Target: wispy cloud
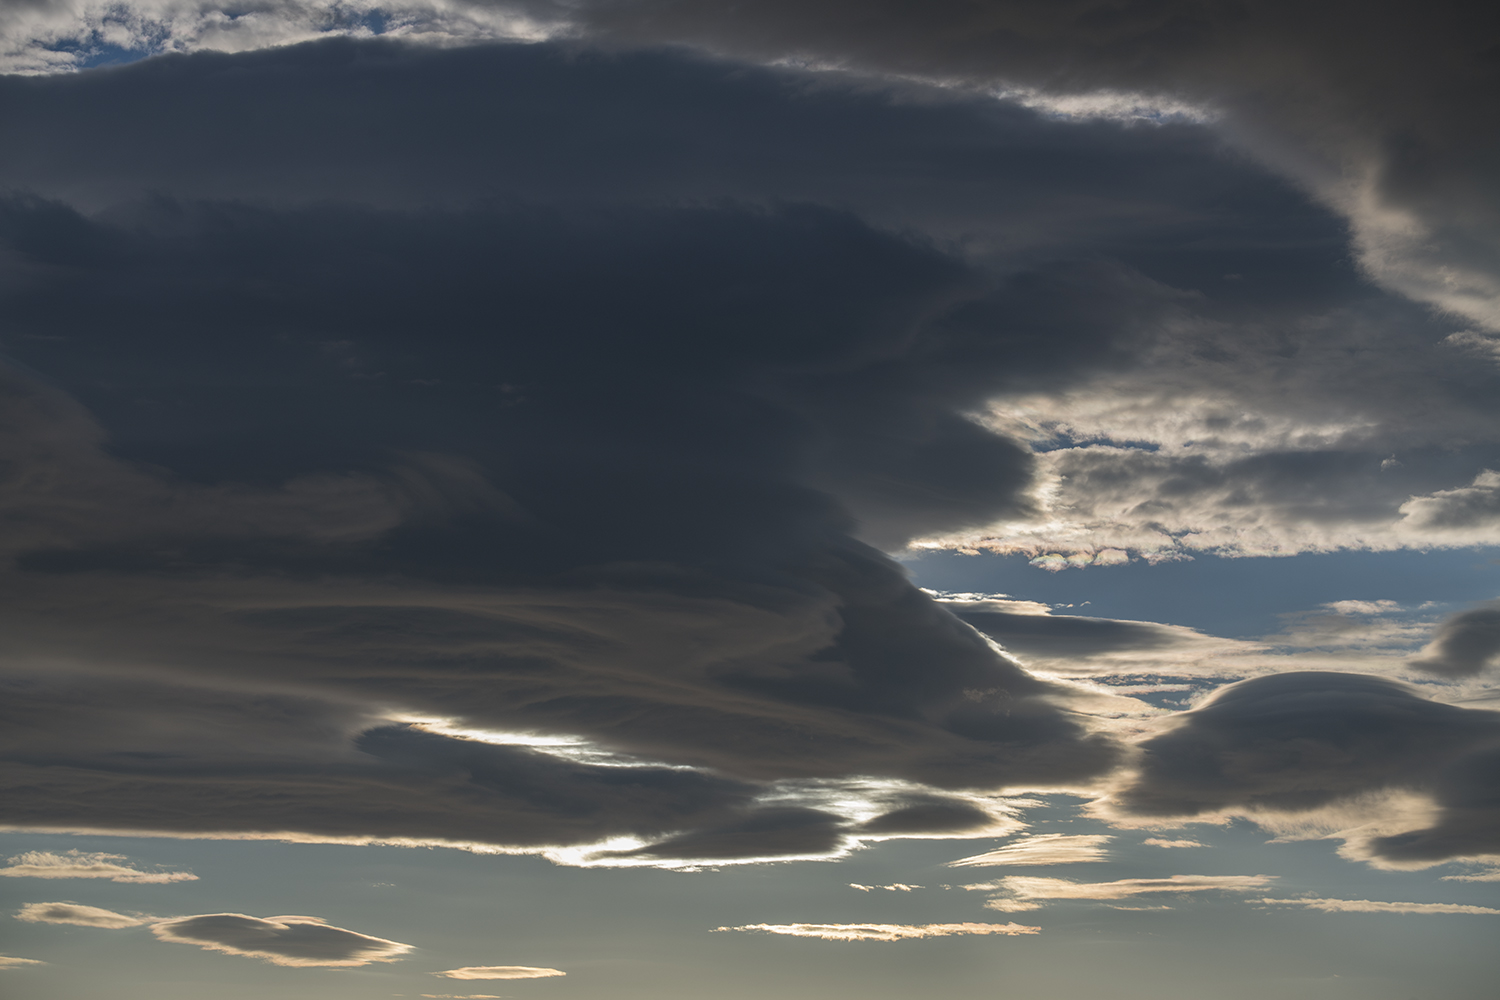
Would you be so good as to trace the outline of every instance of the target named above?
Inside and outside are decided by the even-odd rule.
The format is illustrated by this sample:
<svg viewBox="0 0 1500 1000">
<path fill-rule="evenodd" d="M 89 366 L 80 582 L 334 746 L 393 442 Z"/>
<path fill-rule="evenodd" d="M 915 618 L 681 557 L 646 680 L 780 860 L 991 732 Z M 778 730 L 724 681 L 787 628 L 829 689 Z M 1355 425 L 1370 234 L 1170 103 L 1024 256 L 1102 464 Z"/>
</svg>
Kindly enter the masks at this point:
<svg viewBox="0 0 1500 1000">
<path fill-rule="evenodd" d="M 1464 904 L 1370 901 L 1322 898 L 1282 899 L 1274 898 L 1261 898 L 1252 902 L 1270 905 L 1297 906 L 1328 912 L 1423 914 L 1431 915 L 1444 914 L 1500 915 L 1500 909 Z"/>
<path fill-rule="evenodd" d="M 198 876 L 189 872 L 175 872 L 145 871 L 117 863 L 126 859 L 124 855 L 101 853 L 87 853 L 71 850 L 60 854 L 48 852 L 26 852 L 8 859 L 8 865 L 0 869 L 0 876 L 56 879 L 69 878 L 107 879 L 121 883 L 168 883 L 197 880 Z"/>
<path fill-rule="evenodd" d="M 1061 900 L 1109 901 L 1159 893 L 1189 893 L 1214 890 L 1243 891 L 1264 887 L 1276 877 L 1267 875 L 1237 876 L 1176 875 L 1163 878 L 1138 878 L 1096 883 L 1082 883 L 1064 879 L 1021 876 L 1011 876 L 992 882 L 964 885 L 965 889 L 973 891 L 998 891 L 1003 894 L 986 902 L 986 908 L 1009 912 L 1037 909 L 1046 901 Z"/>
<path fill-rule="evenodd" d="M 1032 866 L 1104 861 L 1108 855 L 1103 846 L 1113 839 L 1107 835 L 1081 835 L 1044 834 L 1024 838 L 990 852 L 960 859 L 949 863 L 949 867 L 1003 866 L 1007 865 Z"/>
<path fill-rule="evenodd" d="M 44 965 L 48 963 L 39 960 L 29 959 L 11 956 L 0 955 L 0 970 L 3 970 L 35 965 Z"/>
<path fill-rule="evenodd" d="M 461 980 L 492 980 L 544 978 L 566 976 L 565 972 L 553 968 L 514 966 L 474 966 L 436 972 L 432 975 Z"/>
<path fill-rule="evenodd" d="M 857 883 L 849 883 L 850 887 L 862 891 L 867 892 L 878 889 L 880 890 L 908 892 L 918 889 L 925 888 L 922 886 L 899 883 L 895 883 L 887 885 L 865 885 Z"/>
<path fill-rule="evenodd" d="M 1040 933 L 1039 927 L 1016 924 L 956 923 L 916 925 L 894 924 L 838 924 L 795 923 L 791 924 L 756 924 L 715 928 L 714 932 L 740 931 L 813 938 L 834 941 L 893 941 L 909 939 L 963 935 L 1024 935 Z"/>
<path fill-rule="evenodd" d="M 101 908 L 69 902 L 44 902 L 27 904 L 14 916 L 19 920 L 32 923 L 66 924 L 111 929 L 139 926 L 147 922 L 144 918 L 135 917 Z"/>
<path fill-rule="evenodd" d="M 1500 882 L 1500 868 L 1495 868 L 1483 871 L 1456 875 L 1443 876 L 1442 880 L 1446 881 L 1469 882 Z"/>
<path fill-rule="evenodd" d="M 1149 838 L 1142 841 L 1143 845 L 1164 848 L 1201 848 L 1207 846 L 1197 841 L 1190 839 L 1179 839 L 1171 840 L 1159 838 Z"/>
<path fill-rule="evenodd" d="M 333 926 L 320 918 L 294 915 L 259 918 L 243 914 L 222 913 L 189 916 L 157 921 L 152 926 L 152 933 L 162 941 L 195 945 L 206 950 L 262 959 L 276 965 L 296 967 L 354 967 L 376 962 L 393 962 L 412 950 L 412 946 Z"/>
</svg>

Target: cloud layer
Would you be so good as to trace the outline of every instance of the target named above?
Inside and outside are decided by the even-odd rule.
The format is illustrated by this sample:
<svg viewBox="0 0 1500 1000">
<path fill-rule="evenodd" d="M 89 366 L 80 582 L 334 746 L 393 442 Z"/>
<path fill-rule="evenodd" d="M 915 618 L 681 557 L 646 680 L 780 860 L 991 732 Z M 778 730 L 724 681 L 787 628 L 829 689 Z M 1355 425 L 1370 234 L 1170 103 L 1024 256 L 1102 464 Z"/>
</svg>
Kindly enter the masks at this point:
<svg viewBox="0 0 1500 1000">
<path fill-rule="evenodd" d="M 8 65 L 29 73 L 148 48 L 179 53 L 101 72 L 0 78 L 0 305 L 7 318 L 0 389 L 0 634 L 5 824 L 26 829 L 433 844 L 540 853 L 564 863 L 692 865 L 838 855 L 880 837 L 1005 835 L 1018 826 L 999 789 L 1097 787 L 1131 757 L 1089 714 L 1111 695 L 1046 680 L 1006 653 L 1192 659 L 1215 641 L 1184 629 L 936 601 L 884 554 L 914 544 L 1024 552 L 1048 569 L 1146 559 L 1500 543 L 1493 260 L 1489 81 L 1430 53 L 1474 53 L 1469 16 L 1449 8 L 1411 32 L 1378 13 L 1345 45 L 1343 19 L 1274 3 L 1204 7 L 1181 37 L 1170 2 L 1079 31 L 1098 4 L 862 5 L 855 32 L 843 4 L 337 4 L 269 0 L 241 9 L 145 1 L 8 8 L 0 19 Z M 1360 850 L 1388 864 L 1494 853 L 1495 713 L 1452 707 L 1372 676 L 1299 673 L 1241 683 L 1149 739 L 1110 808 L 1121 823 L 1311 813 L 1397 792 L 1424 798 L 1431 821 L 1365 833 Z M 221 914 L 156 925 L 273 960 L 349 933 L 314 921 Z M 1448 622 L 1414 665 L 1444 678 L 1476 676 L 1496 650 L 1484 607 Z M 1034 838 L 967 862 L 1092 860 L 1103 840 Z M 105 857 L 14 866 L 145 881 Z M 1224 152 L 1223 137 L 1258 151 L 1261 167 Z M 1415 110 L 1452 93 L 1453 117 Z M 488 44 L 555 33 L 569 43 Z"/>
</svg>

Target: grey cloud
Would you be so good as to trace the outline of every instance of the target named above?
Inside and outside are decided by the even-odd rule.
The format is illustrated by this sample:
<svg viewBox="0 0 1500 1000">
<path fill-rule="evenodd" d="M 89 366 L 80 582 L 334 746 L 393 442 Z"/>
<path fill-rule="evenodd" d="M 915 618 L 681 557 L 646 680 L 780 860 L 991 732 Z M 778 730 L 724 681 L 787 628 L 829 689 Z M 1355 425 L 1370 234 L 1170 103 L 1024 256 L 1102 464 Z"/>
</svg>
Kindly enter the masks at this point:
<svg viewBox="0 0 1500 1000">
<path fill-rule="evenodd" d="M 1267 161 L 1300 178 L 1351 218 L 1356 247 L 1368 272 L 1403 292 L 1493 327 L 1500 323 L 1493 222 L 1496 216 L 1494 129 L 1476 125 L 1493 121 L 1495 77 L 1485 69 L 1497 26 L 1492 12 L 1471 4 L 1442 4 L 1413 19 L 1401 6 L 1329 4 L 1315 10 L 1283 0 L 1153 4 L 1124 10 L 1099 0 L 1038 6 L 1022 2 L 876 3 L 827 2 L 685 3 L 675 0 L 583 4 L 574 15 L 593 30 L 639 41 L 688 43 L 756 58 L 790 58 L 990 86 L 1000 82 L 1026 84 L 1057 95 L 1134 90 L 1208 107 L 1219 114 L 1219 127 Z"/>
<path fill-rule="evenodd" d="M 151 926 L 152 933 L 161 941 L 196 945 L 207 950 L 262 959 L 276 965 L 295 967 L 357 967 L 376 962 L 395 962 L 411 951 L 412 946 L 329 925 L 320 918 L 304 916 L 282 916 L 259 918 L 242 914 L 221 913 L 189 916 L 156 921 Z"/>
<path fill-rule="evenodd" d="M 1381 791 L 1410 791 L 1429 797 L 1436 806 L 1433 826 L 1375 837 L 1357 849 L 1378 861 L 1400 864 L 1428 864 L 1451 858 L 1497 853 L 1494 758 L 1500 751 L 1500 714 L 1440 704 L 1395 681 L 1359 674 L 1295 672 L 1247 680 L 1221 690 L 1207 704 L 1184 715 L 1178 727 L 1145 742 L 1139 777 L 1118 796 L 1118 806 L 1127 816 L 1187 818 L 1224 811 L 1246 814 L 1304 814 Z"/>
<path fill-rule="evenodd" d="M 28 903 L 14 916 L 19 920 L 32 923 L 60 924 L 111 929 L 139 926 L 148 922 L 145 918 L 123 914 L 97 907 L 68 902 Z"/>
<path fill-rule="evenodd" d="M 1224 156 L 1201 130 L 1062 123 L 970 95 L 652 53 L 604 54 L 550 45 L 427 52 L 388 43 L 337 43 L 229 56 L 204 53 L 75 77 L 0 81 L 0 179 L 39 193 L 5 200 L 0 216 L 7 349 L 21 364 L 7 378 L 9 565 L 0 576 L 8 686 L 7 823 L 20 827 L 476 844 L 581 855 L 604 839 L 631 838 L 612 861 L 668 863 L 833 853 L 868 837 L 973 832 L 987 819 L 947 790 L 1089 782 L 1116 764 L 1117 750 L 1056 705 L 1068 692 L 1029 675 L 867 546 L 1039 517 L 1049 461 L 990 419 L 996 394 L 1081 389 L 1179 357 L 1209 366 L 1252 325 L 1256 359 L 1289 357 L 1280 319 L 1368 295 L 1370 313 L 1401 315 L 1337 268 L 1342 231 L 1288 187 Z M 927 786 L 859 824 L 824 799 L 776 800 L 785 783 L 835 783 L 865 776 Z M 1278 455 L 1236 473 L 1259 501 L 1278 490 L 1318 508 L 1304 471 L 1316 461 Z M 1142 646 L 1161 632 L 1070 619 L 1037 641 Z M 1277 259 L 1264 301 L 1233 298 L 1217 275 Z M 1180 494 L 1235 491 L 1188 460 L 1157 477 Z M 577 738 L 573 756 L 503 734 Z M 1310 327 L 1292 337 L 1300 348 L 1333 339 Z M 1036 623 L 988 619 L 1017 638 Z"/>
<path fill-rule="evenodd" d="M 1471 677 L 1483 672 L 1500 651 L 1500 605 L 1492 604 L 1462 612 L 1444 621 L 1438 628 L 1422 657 L 1409 661 L 1409 665 L 1421 670 L 1447 677 Z"/>
</svg>

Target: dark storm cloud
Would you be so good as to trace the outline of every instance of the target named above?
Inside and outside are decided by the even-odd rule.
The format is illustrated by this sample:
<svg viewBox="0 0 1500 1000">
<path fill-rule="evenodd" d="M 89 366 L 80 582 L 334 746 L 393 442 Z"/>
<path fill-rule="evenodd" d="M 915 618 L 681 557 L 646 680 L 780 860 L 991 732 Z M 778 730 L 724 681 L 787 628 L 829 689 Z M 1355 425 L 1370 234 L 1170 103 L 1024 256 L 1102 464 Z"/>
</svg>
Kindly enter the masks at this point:
<svg viewBox="0 0 1500 1000">
<path fill-rule="evenodd" d="M 1448 677 L 1465 677 L 1474 676 L 1484 671 L 1500 651 L 1500 607 L 1492 604 L 1462 612 L 1444 621 L 1437 629 L 1433 639 L 1420 658 L 1410 661 L 1409 665 L 1428 672 Z"/>
<path fill-rule="evenodd" d="M 1270 163 L 1298 177 L 1350 217 L 1363 266 L 1390 286 L 1497 330 L 1500 326 L 1500 250 L 1494 225 L 1500 216 L 1495 115 L 1500 78 L 1493 55 L 1500 40 L 1500 18 L 1490 6 L 1454 1 L 1427 5 L 1417 17 L 1405 5 L 1339 2 L 1310 6 L 1285 0 L 1171 0 L 1123 7 L 1108 0 L 1074 0 L 1040 5 L 1019 0 L 926 2 L 838 0 L 810 3 L 767 0 L 752 3 L 601 0 L 569 7 L 569 19 L 593 33 L 636 41 L 685 43 L 758 59 L 788 58 L 981 85 L 1016 84 L 1062 95 L 1106 91 L 1138 91 L 1206 105 L 1222 115 L 1220 128 Z"/>
<path fill-rule="evenodd" d="M 1249 680 L 1224 689 L 1205 705 L 1185 715 L 1177 728 L 1144 742 L 1140 775 L 1117 799 L 1122 812 L 1139 817 L 1191 817 L 1229 810 L 1256 813 L 1300 814 L 1385 791 L 1415 792 L 1431 798 L 1437 808 L 1433 826 L 1374 838 L 1362 848 L 1379 861 L 1405 865 L 1500 852 L 1495 759 L 1500 755 L 1500 713 L 1465 709 L 1432 701 L 1404 684 L 1367 675 L 1326 672 L 1293 672 Z"/>
<path fill-rule="evenodd" d="M 878 230 L 846 212 L 811 206 L 532 206 L 403 211 L 356 206 L 282 207 L 160 198 L 89 217 L 58 201 L 16 196 L 1 211 L 8 348 L 33 370 L 13 367 L 7 395 L 12 612 L 8 823 L 26 827 L 461 843 L 544 850 L 630 837 L 644 847 L 614 851 L 620 864 L 827 854 L 866 836 L 982 829 L 988 814 L 938 795 L 888 799 L 888 821 L 773 803 L 766 782 L 873 777 L 958 789 L 1085 780 L 1109 767 L 1114 752 L 1053 703 L 1060 691 L 1031 677 L 909 583 L 895 564 L 849 536 L 857 527 L 881 539 L 973 524 L 1028 505 L 1030 454 L 963 417 L 1003 372 L 1058 367 L 1082 344 L 1111 342 L 1110 295 L 1151 298 L 1150 284 L 1111 264 L 1061 264 L 999 277 L 917 239 Z M 326 48 L 241 61 L 252 75 L 364 51 Z M 377 45 L 369 53 L 419 82 L 437 63 Z M 597 756 L 518 744 L 503 733 L 572 735 Z M 130 68 L 119 84 L 198 65 L 190 60 Z M 423 719 L 481 733 L 474 739 L 424 727 Z M 482 57 L 491 72 L 521 49 Z"/>
<path fill-rule="evenodd" d="M 1064 709 L 1066 691 L 1035 678 L 911 583 L 875 545 L 1043 515 L 1041 457 L 994 428 L 984 410 L 996 393 L 1088 389 L 1089 380 L 1141 372 L 1154 357 L 1222 360 L 1246 323 L 1271 328 L 1301 310 L 1390 305 L 1349 273 L 1337 221 L 1190 128 L 1064 123 L 968 95 L 654 53 L 609 56 L 551 45 L 425 52 L 383 43 L 336 43 L 231 56 L 197 54 L 66 79 L 0 79 L 0 182 L 22 191 L 0 202 L 0 303 L 6 352 L 0 510 L 7 518 L 1 620 L 8 691 L 6 823 L 36 828 L 464 843 L 610 862 L 672 864 L 836 853 L 860 838 L 982 831 L 993 817 L 948 791 L 1090 782 L 1115 764 L 1115 750 Z M 1138 628 L 1070 620 L 1051 639 L 1138 646 L 1155 640 Z M 837 810 L 839 782 L 890 783 L 857 818 Z M 1331 337 L 1316 325 L 1254 346 L 1280 359 Z M 1222 275 L 1259 268 L 1268 290 L 1244 295 Z M 577 749 L 532 743 L 538 735 L 577 737 Z M 1298 476 L 1258 472 L 1295 492 Z"/>
<path fill-rule="evenodd" d="M 187 916 L 152 923 L 151 932 L 161 941 L 196 945 L 202 948 L 227 954 L 260 958 L 276 965 L 296 967 L 355 967 L 377 962 L 396 961 L 412 950 L 412 946 L 329 925 L 318 917 L 282 916 L 263 918 L 231 913 Z"/>
</svg>

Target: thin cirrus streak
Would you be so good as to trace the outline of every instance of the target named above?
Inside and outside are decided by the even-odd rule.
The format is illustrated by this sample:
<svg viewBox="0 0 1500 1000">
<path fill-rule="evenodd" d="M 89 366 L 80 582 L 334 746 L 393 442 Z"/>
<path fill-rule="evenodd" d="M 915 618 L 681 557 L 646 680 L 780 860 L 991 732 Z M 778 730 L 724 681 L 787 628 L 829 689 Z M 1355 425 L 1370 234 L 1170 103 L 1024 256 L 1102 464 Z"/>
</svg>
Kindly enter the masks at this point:
<svg viewBox="0 0 1500 1000">
<path fill-rule="evenodd" d="M 75 850 L 60 853 L 31 851 L 9 858 L 6 866 L 0 869 L 0 876 L 54 879 L 71 878 L 106 879 L 119 883 L 168 883 L 197 880 L 197 876 L 189 872 L 148 872 L 117 863 L 126 860 L 124 855 L 101 853 L 86 853 Z"/>
<path fill-rule="evenodd" d="M 1114 838 L 1107 835 L 1081 835 L 1043 834 L 1024 838 L 992 851 L 950 862 L 948 867 L 970 867 L 1016 865 L 1034 866 L 1102 861 L 1106 859 L 1105 845 Z"/>
<path fill-rule="evenodd" d="M 755 924 L 714 928 L 713 932 L 759 932 L 777 935 L 815 938 L 832 941 L 874 941 L 891 942 L 900 940 L 967 935 L 1027 935 L 1040 933 L 1041 928 L 1013 923 L 995 924 L 965 922 L 957 923 L 914 925 L 892 924 L 830 924 L 808 923 L 778 924 Z"/>
<path fill-rule="evenodd" d="M 565 972 L 557 969 L 541 967 L 509 966 L 472 966 L 436 972 L 432 975 L 459 980 L 491 980 L 547 978 L 565 976 Z"/>
<path fill-rule="evenodd" d="M 1260 904 L 1286 906 L 1298 906 L 1323 912 L 1420 914 L 1427 915 L 1500 915 L 1500 909 L 1467 904 L 1399 902 L 1321 898 L 1284 899 L 1280 898 L 1262 898 L 1251 901 Z"/>
<path fill-rule="evenodd" d="M 44 961 L 11 956 L 0 955 L 0 970 L 4 970 L 28 966 L 47 965 Z"/>
<path fill-rule="evenodd" d="M 1110 901 L 1160 893 L 1191 893 L 1216 890 L 1243 891 L 1263 887 L 1276 877 L 1267 875 L 1237 876 L 1176 875 L 1163 878 L 1136 878 L 1097 883 L 1080 883 L 1065 879 L 1023 876 L 1009 876 L 996 881 L 964 885 L 964 890 L 1002 892 L 985 903 L 987 908 L 1007 912 L 1031 910 L 1056 900 Z"/>
</svg>

